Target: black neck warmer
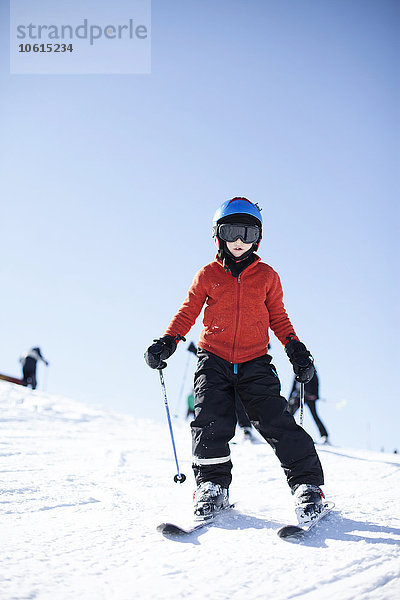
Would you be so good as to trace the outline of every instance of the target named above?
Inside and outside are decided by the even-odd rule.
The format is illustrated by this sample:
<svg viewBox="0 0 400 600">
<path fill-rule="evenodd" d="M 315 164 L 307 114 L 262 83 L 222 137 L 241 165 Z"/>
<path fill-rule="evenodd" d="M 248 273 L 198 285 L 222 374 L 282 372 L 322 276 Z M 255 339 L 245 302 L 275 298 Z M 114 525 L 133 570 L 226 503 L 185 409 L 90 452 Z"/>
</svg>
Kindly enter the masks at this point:
<svg viewBox="0 0 400 600">
<path fill-rule="evenodd" d="M 255 249 L 254 245 L 245 253 L 239 258 L 234 257 L 229 251 L 227 247 L 225 242 L 221 240 L 221 247 L 218 253 L 218 257 L 222 260 L 224 268 L 229 270 L 234 277 L 238 277 L 242 272 L 247 267 L 254 262 L 255 258 L 254 253 Z"/>
</svg>

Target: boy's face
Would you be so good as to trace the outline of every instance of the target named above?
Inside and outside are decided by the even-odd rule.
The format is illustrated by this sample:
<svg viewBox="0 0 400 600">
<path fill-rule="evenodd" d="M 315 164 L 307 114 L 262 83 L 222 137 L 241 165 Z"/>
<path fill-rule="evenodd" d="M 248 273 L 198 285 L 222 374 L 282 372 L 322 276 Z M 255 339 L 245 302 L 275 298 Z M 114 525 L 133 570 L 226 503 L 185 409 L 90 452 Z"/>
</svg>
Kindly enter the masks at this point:
<svg viewBox="0 0 400 600">
<path fill-rule="evenodd" d="M 238 258 L 248 251 L 252 246 L 252 243 L 244 243 L 239 237 L 236 241 L 232 242 L 226 242 L 227 247 L 229 251 L 234 257 Z"/>
</svg>

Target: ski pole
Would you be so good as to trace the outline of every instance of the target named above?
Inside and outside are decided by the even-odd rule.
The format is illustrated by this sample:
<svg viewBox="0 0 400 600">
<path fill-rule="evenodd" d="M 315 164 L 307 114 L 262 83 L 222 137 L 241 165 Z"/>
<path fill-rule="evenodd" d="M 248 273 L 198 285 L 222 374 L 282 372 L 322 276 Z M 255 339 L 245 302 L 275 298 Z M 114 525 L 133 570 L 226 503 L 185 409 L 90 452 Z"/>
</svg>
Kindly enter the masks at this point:
<svg viewBox="0 0 400 600">
<path fill-rule="evenodd" d="M 46 367 L 44 382 L 43 389 L 44 392 L 47 392 L 48 379 L 49 373 L 48 368 L 48 364 Z"/>
<path fill-rule="evenodd" d="M 303 426 L 304 408 L 304 383 L 300 383 L 300 424 L 301 428 Z"/>
<path fill-rule="evenodd" d="M 163 373 L 162 369 L 159 369 L 159 373 L 160 381 L 163 392 L 164 398 L 164 402 L 166 410 L 167 417 L 170 433 L 173 449 L 177 469 L 177 473 L 174 477 L 175 484 L 176 482 L 182 483 L 186 480 L 186 476 L 180 472 L 176 450 L 170 415 L 168 404 L 166 389 Z"/>
</svg>

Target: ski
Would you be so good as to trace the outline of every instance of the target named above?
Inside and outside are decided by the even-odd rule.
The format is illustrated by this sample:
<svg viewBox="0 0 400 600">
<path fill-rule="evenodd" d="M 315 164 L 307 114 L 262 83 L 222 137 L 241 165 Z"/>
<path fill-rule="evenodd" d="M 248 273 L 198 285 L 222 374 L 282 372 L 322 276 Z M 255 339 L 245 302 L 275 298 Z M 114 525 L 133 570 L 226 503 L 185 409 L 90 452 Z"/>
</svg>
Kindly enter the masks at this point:
<svg viewBox="0 0 400 600">
<path fill-rule="evenodd" d="M 23 380 L 20 379 L 15 377 L 2 374 L 0 374 L 0 380 L 2 380 L 13 383 L 21 385 L 23 385 Z"/>
<path fill-rule="evenodd" d="M 198 521 L 194 521 L 194 524 L 191 526 L 186 528 L 179 525 L 173 523 L 167 522 L 162 523 L 157 526 L 157 531 L 168 537 L 176 537 L 189 535 L 196 531 L 213 524 L 215 520 L 219 518 L 222 514 L 227 512 L 234 508 L 235 504 L 231 504 L 231 505 L 217 513 L 215 516 L 205 519 Z"/>
<path fill-rule="evenodd" d="M 283 539 L 290 539 L 288 538 L 301 539 L 311 530 L 328 514 L 329 514 L 334 507 L 335 506 L 333 502 L 326 502 L 324 505 L 324 510 L 314 519 L 308 523 L 304 524 L 292 525 L 287 525 L 281 528 L 277 532 L 278 536 Z"/>
</svg>

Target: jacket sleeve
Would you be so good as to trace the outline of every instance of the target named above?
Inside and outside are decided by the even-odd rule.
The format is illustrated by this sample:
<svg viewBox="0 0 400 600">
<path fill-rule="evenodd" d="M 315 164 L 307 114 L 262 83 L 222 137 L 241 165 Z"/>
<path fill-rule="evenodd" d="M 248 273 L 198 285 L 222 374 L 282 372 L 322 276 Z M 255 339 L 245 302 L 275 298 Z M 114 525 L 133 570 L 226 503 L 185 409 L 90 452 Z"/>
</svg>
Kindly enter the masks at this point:
<svg viewBox="0 0 400 600">
<path fill-rule="evenodd" d="M 276 272 L 272 270 L 272 277 L 271 284 L 267 292 L 266 305 L 269 313 L 270 327 L 276 336 L 284 346 L 288 341 L 287 337 L 291 334 L 294 339 L 298 339 L 295 333 L 294 329 L 286 312 L 283 301 L 283 292 L 279 276 Z"/>
<path fill-rule="evenodd" d="M 37 351 L 38 356 L 42 362 L 46 363 L 45 364 L 47 363 L 46 359 L 42 356 L 40 349 L 39 351 Z"/>
<path fill-rule="evenodd" d="M 186 298 L 181 307 L 171 321 L 165 333 L 174 337 L 178 334 L 185 336 L 194 324 L 202 309 L 207 297 L 207 294 L 204 283 L 204 273 L 202 268 L 195 276 Z"/>
</svg>

